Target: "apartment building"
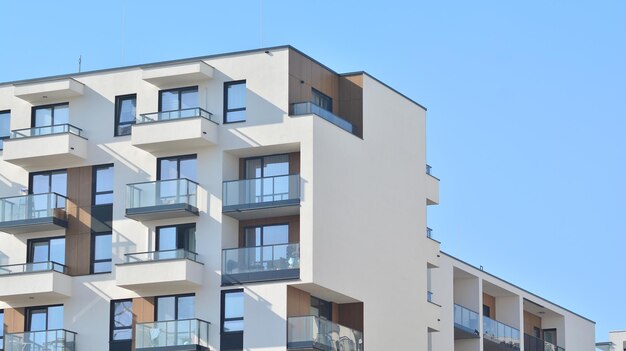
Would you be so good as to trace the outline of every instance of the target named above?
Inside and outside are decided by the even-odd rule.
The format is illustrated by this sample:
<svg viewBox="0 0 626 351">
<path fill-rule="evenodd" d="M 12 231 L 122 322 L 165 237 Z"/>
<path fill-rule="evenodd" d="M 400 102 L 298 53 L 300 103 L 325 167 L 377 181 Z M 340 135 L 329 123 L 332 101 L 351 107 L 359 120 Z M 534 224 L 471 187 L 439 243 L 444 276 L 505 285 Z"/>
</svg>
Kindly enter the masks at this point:
<svg viewBox="0 0 626 351">
<path fill-rule="evenodd" d="M 346 350 L 427 349 L 428 331 L 439 330 L 439 307 L 427 301 L 427 268 L 438 265 L 438 244 L 426 237 L 426 206 L 438 203 L 438 180 L 425 172 L 425 108 L 363 72 L 338 74 L 290 46 L 279 47 L 0 84 L 0 133 L 3 142 L 0 163 L 0 295 L 4 350 L 309 350 Z"/>
<path fill-rule="evenodd" d="M 600 351 L 619 351 L 626 350 L 626 331 L 613 331 L 609 332 L 609 341 L 596 343 L 596 349 Z"/>
</svg>

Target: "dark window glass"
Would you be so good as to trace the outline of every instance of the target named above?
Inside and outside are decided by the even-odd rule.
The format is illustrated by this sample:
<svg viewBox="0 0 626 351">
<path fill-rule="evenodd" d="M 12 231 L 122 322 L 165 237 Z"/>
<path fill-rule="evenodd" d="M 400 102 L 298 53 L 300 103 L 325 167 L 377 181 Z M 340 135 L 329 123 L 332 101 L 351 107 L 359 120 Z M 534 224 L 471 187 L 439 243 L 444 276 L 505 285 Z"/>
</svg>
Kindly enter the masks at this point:
<svg viewBox="0 0 626 351">
<path fill-rule="evenodd" d="M 36 307 L 27 309 L 27 331 L 39 331 L 48 330 L 63 329 L 63 306 L 49 306 L 45 307 Z"/>
<path fill-rule="evenodd" d="M 289 154 L 282 154 L 280 155 L 276 155 L 246 159 L 245 164 L 245 173 L 246 179 L 251 179 L 265 177 L 280 176 L 289 174 Z"/>
<path fill-rule="evenodd" d="M 189 87 L 160 91 L 159 96 L 159 111 L 172 111 L 199 107 L 198 96 L 198 86 L 194 87 Z"/>
<path fill-rule="evenodd" d="M 226 333 L 231 332 L 240 332 L 244 330 L 244 294 L 242 290 L 222 291 L 222 332 Z"/>
<path fill-rule="evenodd" d="M 28 255 L 27 259 L 28 263 L 35 263 L 52 261 L 61 264 L 65 264 L 65 238 L 45 238 L 43 239 L 32 239 L 28 241 Z"/>
<path fill-rule="evenodd" d="M 164 296 L 156 298 L 156 321 L 165 321 L 189 319 L 195 318 L 195 295 L 179 295 L 177 296 Z"/>
<path fill-rule="evenodd" d="M 32 126 L 37 127 L 66 124 L 69 123 L 69 105 L 70 104 L 66 103 L 59 104 L 33 107 L 33 115 Z"/>
<path fill-rule="evenodd" d="M 235 122 L 241 122 L 246 120 L 246 81 L 237 81 L 235 82 L 226 82 L 224 85 L 224 123 Z"/>
<path fill-rule="evenodd" d="M 136 95 L 135 94 L 131 95 L 120 96 L 116 97 L 115 106 L 115 136 L 127 135 L 131 135 L 132 126 L 136 120 Z"/>
<path fill-rule="evenodd" d="M 8 139 L 10 136 L 10 111 L 3 111 L 1 112 L 0 113 L 0 150 L 4 149 L 3 148 L 3 140 Z"/>
<path fill-rule="evenodd" d="M 111 272 L 112 268 L 112 233 L 104 233 L 102 234 L 94 234 L 93 237 L 92 268 L 92 273 L 102 273 Z"/>
<path fill-rule="evenodd" d="M 333 106 L 332 105 L 332 98 L 328 96 L 313 88 L 312 89 L 312 103 L 328 111 L 332 111 Z"/>
<path fill-rule="evenodd" d="M 186 156 L 181 156 L 158 159 L 158 180 L 164 180 L 186 178 L 193 181 L 196 181 L 197 173 L 197 164 L 196 155 L 184 155 Z"/>
<path fill-rule="evenodd" d="M 38 194 L 54 192 L 64 196 L 66 196 L 67 192 L 67 175 L 66 170 L 59 170 L 57 171 L 51 171 L 35 173 L 31 173 L 30 192 L 32 194 Z"/>
<path fill-rule="evenodd" d="M 111 341 L 130 340 L 132 339 L 132 321 L 133 317 L 132 308 L 132 300 L 119 300 L 111 302 L 111 330 L 110 339 Z"/>
<path fill-rule="evenodd" d="M 4 311 L 2 310 L 0 310 L 0 350 L 3 350 L 4 348 L 4 342 L 3 344 L 4 336 Z"/>
<path fill-rule="evenodd" d="M 195 233 L 195 224 L 184 224 L 180 225 L 161 227 L 157 227 L 157 236 L 156 247 L 158 251 L 163 251 L 180 249 L 184 249 L 188 251 L 195 252 L 196 248 Z M 171 255 L 176 255 L 173 251 Z M 164 257 L 162 253 L 160 257 Z"/>
<path fill-rule="evenodd" d="M 317 317 L 328 320 L 332 320 L 332 310 L 331 303 L 327 301 L 311 296 L 310 314 Z"/>
<path fill-rule="evenodd" d="M 113 181 L 114 169 L 113 165 L 106 165 L 104 166 L 98 166 L 94 167 L 94 192 L 93 197 L 94 205 L 109 204 L 113 204 Z"/>
<path fill-rule="evenodd" d="M 267 246 L 270 245 L 288 244 L 289 228 L 288 224 L 279 224 L 277 225 L 271 225 L 251 227 L 245 228 L 245 247 Z"/>
<path fill-rule="evenodd" d="M 483 314 L 484 316 L 489 318 L 491 317 L 490 314 L 490 307 L 486 305 L 483 304 Z"/>
</svg>

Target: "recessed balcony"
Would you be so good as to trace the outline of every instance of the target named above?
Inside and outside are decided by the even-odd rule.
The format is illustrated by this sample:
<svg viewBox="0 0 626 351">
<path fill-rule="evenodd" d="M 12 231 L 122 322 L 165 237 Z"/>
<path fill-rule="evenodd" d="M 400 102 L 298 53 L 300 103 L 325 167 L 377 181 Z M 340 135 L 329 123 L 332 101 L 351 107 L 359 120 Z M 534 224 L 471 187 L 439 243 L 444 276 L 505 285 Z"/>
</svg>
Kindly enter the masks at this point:
<svg viewBox="0 0 626 351">
<path fill-rule="evenodd" d="M 298 214 L 300 209 L 300 174 L 289 175 L 237 180 L 224 182 L 223 187 L 223 213 L 236 219 L 243 220 L 270 217 L 285 216 Z"/>
<path fill-rule="evenodd" d="M 308 115 L 312 114 L 322 118 L 323 119 L 348 132 L 354 134 L 354 127 L 351 123 L 346 120 L 319 106 L 311 102 L 300 102 L 292 104 L 291 111 L 291 115 L 294 116 Z"/>
<path fill-rule="evenodd" d="M 4 351 L 76 351 L 76 332 L 63 329 L 35 331 L 13 333 L 7 333 L 5 336 L 4 347 Z"/>
<path fill-rule="evenodd" d="M 438 268 L 440 265 L 440 242 L 432 238 L 432 229 L 428 228 L 426 230 L 426 241 L 423 247 L 424 251 L 424 257 L 426 257 L 427 265 L 428 268 Z"/>
<path fill-rule="evenodd" d="M 83 135 L 83 130 L 70 124 L 55 125 L 22 129 L 12 131 L 11 137 L 4 140 L 4 145 L 3 160 L 15 164 L 27 170 L 50 169 L 67 168 L 83 161 L 87 158 L 87 140 Z"/>
<path fill-rule="evenodd" d="M 426 191 L 426 197 L 427 205 L 435 205 L 439 204 L 439 184 L 440 180 L 432 175 L 432 168 L 430 165 L 426 165 L 426 181 L 425 185 Z"/>
<path fill-rule="evenodd" d="M 198 183 L 185 178 L 128 184 L 126 194 L 126 217 L 140 221 L 199 216 L 197 193 L 198 189 Z"/>
<path fill-rule="evenodd" d="M 184 320 L 160 321 L 141 323 L 137 323 L 135 329 L 135 346 L 137 351 L 166 351 L 170 350 L 175 351 L 209 351 L 209 329 L 210 323 L 199 319 L 186 319 Z"/>
<path fill-rule="evenodd" d="M 223 250 L 222 259 L 222 285 L 232 285 L 253 282 L 299 279 L 300 273 L 300 266 L 299 243 L 286 244 L 251 247 L 228 249 Z"/>
<path fill-rule="evenodd" d="M 71 296 L 71 292 L 72 286 L 71 277 L 67 275 L 67 267 L 61 264 L 54 262 L 38 262 L 36 263 L 29 263 L 8 265 L 0 266 L 0 300 L 9 303 L 23 304 L 26 303 L 57 301 Z"/>
<path fill-rule="evenodd" d="M 479 338 L 480 336 L 479 316 L 478 313 L 460 305 L 454 303 L 454 339 L 470 339 Z"/>
<path fill-rule="evenodd" d="M 182 293 L 201 286 L 203 281 L 203 264 L 198 261 L 196 253 L 181 249 L 175 250 L 158 251 L 127 254 L 125 263 L 116 265 L 116 284 L 121 287 L 138 292 L 156 295 L 164 293 Z"/>
<path fill-rule="evenodd" d="M 484 351 L 503 351 L 520 350 L 520 330 L 503 323 L 485 316 L 483 316 L 483 323 L 484 347 Z"/>
<path fill-rule="evenodd" d="M 299 316 L 297 317 L 289 317 L 287 323 L 287 350 L 319 350 L 323 351 L 338 350 L 343 350 L 364 351 L 364 341 L 362 332 L 349 328 L 315 316 Z"/>
<path fill-rule="evenodd" d="M 535 337 L 528 334 L 524 334 L 524 351 L 565 351 L 565 348 L 560 347 L 544 340 Z"/>
<path fill-rule="evenodd" d="M 440 331 L 441 311 L 441 306 L 434 302 L 434 294 L 428 290 L 427 295 L 427 303 L 425 316 L 427 321 L 428 330 L 431 332 Z"/>
<path fill-rule="evenodd" d="M 0 231 L 13 234 L 29 233 L 67 228 L 68 222 L 66 208 L 67 199 L 63 196 L 56 193 L 46 193 L 42 194 L 34 194 L 3 198 L 0 199 Z"/>
<path fill-rule="evenodd" d="M 157 152 L 200 147 L 214 145 L 218 144 L 219 126 L 211 113 L 201 108 L 190 108 L 181 110 L 158 112 L 146 114 L 142 114 L 132 128 L 131 144 L 149 152 Z"/>
<path fill-rule="evenodd" d="M 22 84 L 16 85 L 14 89 L 14 95 L 19 98 L 29 102 L 32 104 L 50 103 L 50 101 L 67 100 L 74 97 L 80 96 L 84 94 L 84 84 L 81 83 L 71 78 L 64 78 L 66 79 L 61 79 L 50 81 Z"/>
<path fill-rule="evenodd" d="M 191 62 L 161 66 L 144 68 L 142 74 L 142 79 L 161 88 L 176 86 L 174 85 L 182 86 L 182 84 L 193 84 L 208 80 L 213 78 L 214 68 L 202 61 L 198 61 L 194 62 Z"/>
</svg>

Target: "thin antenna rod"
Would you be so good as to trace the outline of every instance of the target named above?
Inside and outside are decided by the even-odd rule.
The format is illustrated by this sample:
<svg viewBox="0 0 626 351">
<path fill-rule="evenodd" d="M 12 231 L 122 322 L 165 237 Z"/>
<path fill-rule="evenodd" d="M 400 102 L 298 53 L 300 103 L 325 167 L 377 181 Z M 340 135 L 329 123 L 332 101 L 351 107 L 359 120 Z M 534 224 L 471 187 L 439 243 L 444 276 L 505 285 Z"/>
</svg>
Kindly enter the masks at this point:
<svg viewBox="0 0 626 351">
<path fill-rule="evenodd" d="M 259 34 L 260 46 L 262 49 L 263 45 L 263 0 L 259 0 L 260 11 L 259 12 L 259 24 L 260 28 L 259 29 Z"/>
<path fill-rule="evenodd" d="M 81 70 L 82 60 L 82 55 L 80 55 L 78 61 L 78 71 L 80 74 Z"/>
<path fill-rule="evenodd" d="M 122 0 L 121 3 L 122 8 L 121 15 L 120 31 L 121 59 L 121 64 L 124 65 L 125 63 L 125 13 L 126 11 L 125 0 Z"/>
</svg>

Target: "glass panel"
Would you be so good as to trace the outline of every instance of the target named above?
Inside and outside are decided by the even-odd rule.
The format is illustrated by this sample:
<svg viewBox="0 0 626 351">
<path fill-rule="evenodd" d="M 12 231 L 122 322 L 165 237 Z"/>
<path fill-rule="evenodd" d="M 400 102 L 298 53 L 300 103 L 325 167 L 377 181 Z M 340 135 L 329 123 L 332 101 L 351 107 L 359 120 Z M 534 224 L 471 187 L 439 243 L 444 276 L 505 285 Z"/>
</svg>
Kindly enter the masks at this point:
<svg viewBox="0 0 626 351">
<path fill-rule="evenodd" d="M 246 160 L 246 167 L 245 172 L 246 170 L 245 178 L 248 179 L 252 179 L 259 178 L 263 176 L 262 169 L 263 160 L 260 158 L 256 158 L 254 159 L 250 159 Z"/>
<path fill-rule="evenodd" d="M 49 256 L 49 243 L 46 241 L 42 242 L 33 242 L 31 245 L 31 258 L 30 262 L 36 263 L 39 262 L 45 262 L 49 261 L 48 254 Z"/>
<path fill-rule="evenodd" d="M 50 259 L 48 260 L 61 264 L 65 264 L 65 238 L 61 238 L 57 239 L 50 239 Z"/>
<path fill-rule="evenodd" d="M 95 197 L 95 205 L 105 204 L 109 204 L 113 203 L 113 194 L 109 193 L 105 193 L 107 194 L 97 194 Z"/>
<path fill-rule="evenodd" d="M 197 184 L 191 182 L 184 179 L 175 179 L 171 180 L 131 184 L 127 185 L 127 208 L 137 208 L 164 205 L 186 203 L 196 207 L 197 201 L 196 195 L 197 191 Z"/>
<path fill-rule="evenodd" d="M 246 108 L 246 86 L 245 82 L 241 82 L 243 83 L 231 84 L 227 86 L 227 109 L 229 110 L 241 108 Z M 229 117 L 228 121 L 232 121 Z"/>
<path fill-rule="evenodd" d="M 239 122 L 246 121 L 246 110 L 242 110 L 238 111 L 230 111 L 226 113 L 226 121 L 229 122 Z"/>
<path fill-rule="evenodd" d="M 246 247 L 252 247 L 261 246 L 262 244 L 261 236 L 262 228 L 260 227 L 251 227 L 249 228 L 245 228 L 245 235 L 244 242 Z"/>
<path fill-rule="evenodd" d="M 119 123 L 134 123 L 136 118 L 136 97 L 130 97 L 121 100 L 119 108 Z"/>
<path fill-rule="evenodd" d="M 199 345 L 208 348 L 208 323 L 197 319 L 191 319 L 189 320 L 184 320 L 161 322 L 138 323 L 136 326 L 136 336 L 135 340 L 137 349 L 150 348 L 165 348 L 173 346 L 186 346 L 185 349 L 189 349 L 189 345 Z"/>
<path fill-rule="evenodd" d="M 263 229 L 263 245 L 269 245 L 284 244 L 288 243 L 289 225 L 272 225 L 270 226 L 265 226 Z"/>
<path fill-rule="evenodd" d="M 36 109 L 35 110 L 35 123 L 34 127 L 48 126 L 52 125 L 52 108 L 38 108 Z"/>
<path fill-rule="evenodd" d="M 183 297 L 178 297 L 178 313 L 177 320 L 186 319 L 190 319 L 195 317 L 195 296 L 187 296 Z"/>
<path fill-rule="evenodd" d="M 0 113 L 0 137 L 10 136 L 10 113 L 6 112 L 2 113 Z"/>
<path fill-rule="evenodd" d="M 185 90 L 181 92 L 181 104 L 180 109 L 183 110 L 181 109 L 195 108 L 199 106 L 198 101 L 198 90 L 196 89 L 194 90 Z"/>
<path fill-rule="evenodd" d="M 36 310 L 30 310 L 29 317 L 30 318 L 29 323 L 29 331 L 37 331 L 46 330 L 46 326 L 47 310 L 45 309 L 38 309 Z"/>
<path fill-rule="evenodd" d="M 4 327 L 4 314 L 1 310 L 0 313 L 0 349 L 4 349 L 3 345 Z"/>
<path fill-rule="evenodd" d="M 159 180 L 165 180 L 176 179 L 180 178 L 178 170 L 178 159 L 160 159 L 159 161 L 160 169 Z"/>
<path fill-rule="evenodd" d="M 33 175 L 32 180 L 31 188 L 33 194 L 39 194 L 46 193 L 50 192 L 50 175 L 48 174 L 36 174 L 38 175 Z"/>
<path fill-rule="evenodd" d="M 63 327 L 63 306 L 54 306 L 52 307 L 48 307 L 48 322 L 47 329 L 49 330 L 58 329 L 62 329 Z"/>
<path fill-rule="evenodd" d="M 167 321 L 176 319 L 175 312 L 175 297 L 157 297 L 157 321 Z"/>
<path fill-rule="evenodd" d="M 51 174 L 51 187 L 49 192 L 54 192 L 64 196 L 68 195 L 67 194 L 67 175 L 65 171 L 61 172 L 56 172 Z"/>
<path fill-rule="evenodd" d="M 95 260 L 103 260 L 112 258 L 112 234 L 106 235 L 99 235 L 95 236 L 95 240 L 94 257 Z"/>
<path fill-rule="evenodd" d="M 112 166 L 104 168 L 101 167 L 96 170 L 96 192 L 100 192 L 113 191 L 113 167 Z"/>
<path fill-rule="evenodd" d="M 159 107 L 159 111 L 164 111 L 179 110 L 179 91 L 161 91 L 161 103 Z"/>
<path fill-rule="evenodd" d="M 101 273 L 112 272 L 112 262 L 95 262 L 93 266 L 93 273 Z"/>
<path fill-rule="evenodd" d="M 118 329 L 113 331 L 113 340 L 131 340 L 132 338 L 132 329 Z"/>
<path fill-rule="evenodd" d="M 240 206 L 244 207 L 243 205 L 277 201 L 294 200 L 299 199 L 300 184 L 300 175 L 289 175 L 287 176 L 279 176 L 266 178 L 241 180 L 224 182 L 224 187 L 223 192 L 224 196 L 223 201 L 223 206 Z"/>
<path fill-rule="evenodd" d="M 181 159 L 180 162 L 180 173 L 177 178 L 186 178 L 192 180 L 192 181 L 196 181 L 197 169 L 197 162 L 196 158 L 189 158 L 185 159 Z"/>
<path fill-rule="evenodd" d="M 244 321 L 242 320 L 235 320 L 231 321 L 224 321 L 224 325 L 223 327 L 225 332 L 230 332 L 243 331 L 244 329 Z"/>
<path fill-rule="evenodd" d="M 244 298 L 244 292 L 231 292 L 225 294 L 224 299 L 224 319 L 237 318 L 243 318 Z"/>
<path fill-rule="evenodd" d="M 162 227 L 158 229 L 157 236 L 158 244 L 157 246 L 159 251 L 172 250 L 177 249 L 177 232 L 176 227 Z"/>
<path fill-rule="evenodd" d="M 268 177 L 284 175 L 289 175 L 289 156 L 285 154 L 281 155 L 269 156 L 264 158 L 264 162 L 263 177 Z"/>
<path fill-rule="evenodd" d="M 53 125 L 58 125 L 65 124 L 69 123 L 69 106 L 67 105 L 62 105 L 60 106 L 55 106 L 53 109 Z"/>
<path fill-rule="evenodd" d="M 355 351 L 364 349 L 363 338 L 363 333 L 332 322 L 311 316 L 304 316 L 300 317 L 292 317 L 288 318 L 288 323 L 287 348 L 289 349 L 293 346 L 296 348 L 302 348 L 302 345 L 315 345 L 314 349 L 331 350 L 351 350 Z"/>
<path fill-rule="evenodd" d="M 183 249 L 186 249 L 188 251 L 196 252 L 196 240 L 195 236 L 196 230 L 195 226 L 193 227 L 185 227 L 181 230 L 183 230 L 182 236 L 183 235 L 185 239 L 184 242 Z"/>
</svg>

